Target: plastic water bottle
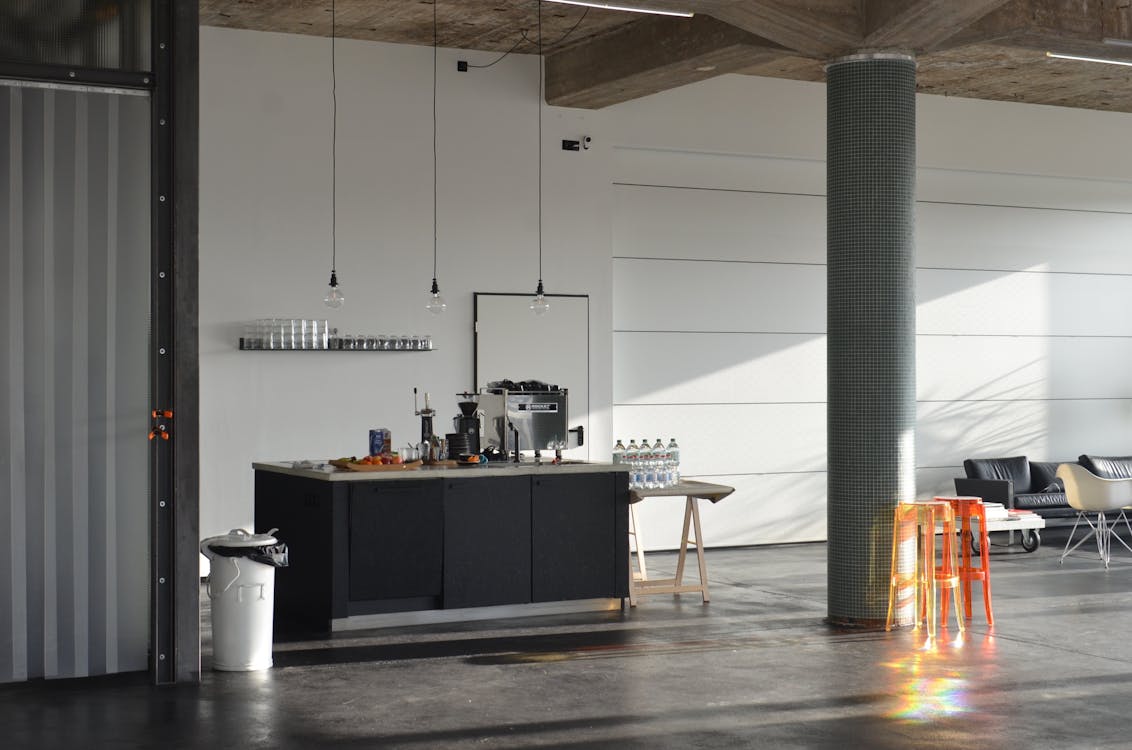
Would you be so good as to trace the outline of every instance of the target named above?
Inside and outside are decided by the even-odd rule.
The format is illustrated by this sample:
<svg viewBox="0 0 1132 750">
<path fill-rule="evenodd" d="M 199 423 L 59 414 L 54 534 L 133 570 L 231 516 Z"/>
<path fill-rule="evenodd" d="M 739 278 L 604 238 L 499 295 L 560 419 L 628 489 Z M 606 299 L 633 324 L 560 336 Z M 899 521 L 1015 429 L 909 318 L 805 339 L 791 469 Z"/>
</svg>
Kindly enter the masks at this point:
<svg viewBox="0 0 1132 750">
<path fill-rule="evenodd" d="M 653 457 L 656 465 L 657 481 L 657 486 L 662 488 L 671 486 L 670 468 L 667 451 L 661 439 L 657 438 L 652 448 Z"/>
<path fill-rule="evenodd" d="M 667 451 L 671 466 L 673 482 L 675 484 L 680 482 L 680 449 L 674 438 L 670 438 L 670 441 L 667 447 Z"/>
<path fill-rule="evenodd" d="M 644 474 L 643 481 L 644 488 L 652 489 L 658 487 L 657 478 L 657 468 L 655 459 L 647 438 L 641 440 L 640 457 Z"/>
<path fill-rule="evenodd" d="M 618 439 L 612 451 L 612 463 L 615 465 L 620 465 L 624 463 L 624 456 L 626 449 L 624 445 L 620 439 Z"/>
<path fill-rule="evenodd" d="M 641 469 L 639 447 L 635 440 L 631 440 L 624 454 L 624 461 L 630 466 L 629 479 L 629 485 L 631 489 L 641 488 L 643 484 L 643 473 Z"/>
</svg>

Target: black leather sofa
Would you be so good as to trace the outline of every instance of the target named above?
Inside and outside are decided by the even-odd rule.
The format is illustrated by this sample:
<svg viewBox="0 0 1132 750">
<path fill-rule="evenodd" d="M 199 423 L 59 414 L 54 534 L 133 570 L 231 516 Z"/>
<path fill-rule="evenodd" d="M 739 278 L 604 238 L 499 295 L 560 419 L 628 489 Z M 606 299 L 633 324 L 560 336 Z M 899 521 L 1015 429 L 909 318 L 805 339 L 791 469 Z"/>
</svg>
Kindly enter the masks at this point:
<svg viewBox="0 0 1132 750">
<path fill-rule="evenodd" d="M 1075 519 L 1077 511 L 1069 505 L 1062 484 L 1055 476 L 1058 465 L 1062 463 L 1079 463 L 1095 475 L 1105 478 L 1132 478 L 1132 456 L 1107 457 L 1082 454 L 1077 461 L 1031 461 L 1025 456 L 964 460 L 963 464 L 966 477 L 954 479 L 957 494 L 980 497 L 986 501 L 1002 503 L 1005 507 L 1030 510 L 1046 519 L 1047 526 L 1063 525 Z M 1022 546 L 1030 552 L 1040 545 L 1040 536 L 1036 531 L 1022 536 Z"/>
</svg>

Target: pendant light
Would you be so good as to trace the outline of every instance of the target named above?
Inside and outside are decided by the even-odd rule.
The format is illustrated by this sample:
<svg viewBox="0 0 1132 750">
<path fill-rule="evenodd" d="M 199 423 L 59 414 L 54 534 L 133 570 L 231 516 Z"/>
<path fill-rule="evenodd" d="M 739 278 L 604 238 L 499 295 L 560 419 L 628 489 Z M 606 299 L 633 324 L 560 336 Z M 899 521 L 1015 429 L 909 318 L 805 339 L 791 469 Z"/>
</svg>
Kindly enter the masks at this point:
<svg viewBox="0 0 1132 750">
<path fill-rule="evenodd" d="M 437 0 L 433 0 L 433 55 L 432 86 L 433 166 L 433 221 L 434 225 L 433 246 L 433 274 L 430 295 L 426 307 L 429 312 L 439 315 L 446 310 L 446 303 L 440 292 L 437 279 L 437 235 L 438 231 L 437 212 L 437 53 L 438 47 L 437 24 Z"/>
<path fill-rule="evenodd" d="M 340 308 L 346 300 L 339 285 L 336 273 L 336 139 L 337 135 L 336 114 L 336 51 L 335 46 L 336 24 L 336 13 L 335 0 L 331 0 L 331 62 L 332 84 L 332 162 L 331 166 L 332 178 L 331 203 L 332 213 L 331 241 L 332 257 L 332 264 L 328 290 L 324 299 L 324 303 L 327 307 L 335 309 Z"/>
<path fill-rule="evenodd" d="M 549 303 L 545 295 L 542 277 L 542 132 L 542 110 L 544 77 L 543 64 L 542 0 L 537 0 L 538 11 L 537 16 L 539 76 L 538 103 L 538 262 L 539 266 L 538 281 L 535 294 L 529 305 L 532 312 L 537 315 L 544 315 L 549 309 Z"/>
</svg>

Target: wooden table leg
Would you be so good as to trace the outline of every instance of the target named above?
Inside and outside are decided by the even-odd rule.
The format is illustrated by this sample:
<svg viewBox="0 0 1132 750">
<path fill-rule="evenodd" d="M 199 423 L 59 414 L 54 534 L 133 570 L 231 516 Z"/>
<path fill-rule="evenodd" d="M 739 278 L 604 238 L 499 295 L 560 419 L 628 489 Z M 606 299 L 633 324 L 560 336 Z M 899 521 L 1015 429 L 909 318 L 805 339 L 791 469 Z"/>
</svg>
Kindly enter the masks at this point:
<svg viewBox="0 0 1132 750">
<path fill-rule="evenodd" d="M 702 541 L 702 533 L 700 517 L 697 500 L 689 497 L 688 501 L 692 514 L 694 525 L 696 553 L 697 553 L 699 573 L 703 601 L 706 603 L 710 601 L 706 564 Z"/>
<path fill-rule="evenodd" d="M 645 564 L 643 544 L 639 529 L 639 522 L 635 503 L 629 505 L 629 535 L 633 537 L 635 550 L 638 562 L 639 573 L 633 569 L 633 554 L 628 555 L 629 579 L 629 597 L 630 607 L 637 607 L 638 593 L 638 581 L 648 580 Z"/>
<path fill-rule="evenodd" d="M 686 504 L 680 548 L 678 556 L 678 561 L 674 580 L 674 584 L 677 588 L 682 585 L 682 578 L 685 565 L 688 543 L 690 521 L 692 516 L 692 512 L 694 505 L 694 500 L 690 497 L 686 499 Z"/>
<path fill-rule="evenodd" d="M 644 546 L 643 537 L 641 533 L 636 504 L 629 505 L 630 515 L 629 521 L 630 525 L 630 534 L 633 538 L 640 580 L 647 580 L 648 578 L 644 552 Z"/>
</svg>

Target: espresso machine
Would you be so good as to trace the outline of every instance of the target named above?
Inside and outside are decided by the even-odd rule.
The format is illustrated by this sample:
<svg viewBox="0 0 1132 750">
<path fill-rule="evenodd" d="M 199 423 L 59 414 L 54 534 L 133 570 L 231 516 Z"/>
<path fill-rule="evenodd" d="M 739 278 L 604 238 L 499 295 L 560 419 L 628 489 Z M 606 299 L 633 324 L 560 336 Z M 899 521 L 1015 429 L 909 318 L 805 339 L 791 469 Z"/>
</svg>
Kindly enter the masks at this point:
<svg viewBox="0 0 1132 750">
<path fill-rule="evenodd" d="M 478 399 L 478 406 L 483 415 L 482 447 L 493 446 L 519 460 L 520 451 L 533 451 L 537 460 L 543 450 L 550 450 L 560 459 L 562 450 L 583 445 L 584 437 L 581 427 L 569 428 L 567 424 L 568 414 L 568 390 L 538 381 L 496 381 L 481 389 Z"/>
</svg>

